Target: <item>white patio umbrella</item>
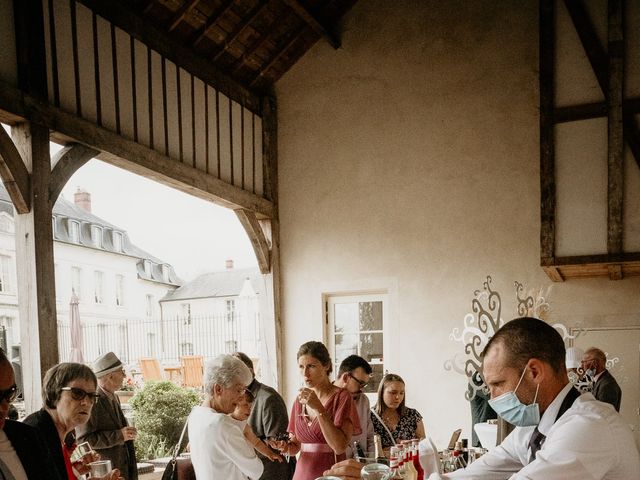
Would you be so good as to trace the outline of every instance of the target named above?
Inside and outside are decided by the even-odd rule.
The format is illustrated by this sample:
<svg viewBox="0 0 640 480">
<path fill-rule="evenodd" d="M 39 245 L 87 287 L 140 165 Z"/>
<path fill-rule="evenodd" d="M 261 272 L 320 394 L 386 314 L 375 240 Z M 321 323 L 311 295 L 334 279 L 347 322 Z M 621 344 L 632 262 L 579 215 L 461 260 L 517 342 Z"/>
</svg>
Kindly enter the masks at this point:
<svg viewBox="0 0 640 480">
<path fill-rule="evenodd" d="M 70 362 L 84 363 L 83 354 L 83 342 L 82 327 L 79 310 L 79 301 L 74 291 L 72 294 L 70 301 L 70 326 L 71 346 L 69 358 Z"/>
</svg>

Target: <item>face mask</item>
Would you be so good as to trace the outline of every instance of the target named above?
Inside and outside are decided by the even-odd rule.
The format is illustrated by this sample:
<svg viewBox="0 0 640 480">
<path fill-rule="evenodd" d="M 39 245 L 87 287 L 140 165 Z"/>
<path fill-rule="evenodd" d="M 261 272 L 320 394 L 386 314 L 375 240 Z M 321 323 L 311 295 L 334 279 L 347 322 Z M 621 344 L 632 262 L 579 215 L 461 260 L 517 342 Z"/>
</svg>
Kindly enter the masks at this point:
<svg viewBox="0 0 640 480">
<path fill-rule="evenodd" d="M 513 425 L 522 427 L 527 426 L 536 426 L 540 421 L 539 405 L 536 403 L 539 386 L 538 384 L 533 403 L 529 405 L 522 404 L 515 393 L 519 386 L 524 376 L 527 367 L 526 366 L 514 391 L 507 392 L 494 399 L 489 400 L 489 404 L 499 416 Z"/>
<path fill-rule="evenodd" d="M 594 377 L 596 372 L 594 368 L 590 368 L 586 370 L 585 374 L 590 377 Z"/>
</svg>

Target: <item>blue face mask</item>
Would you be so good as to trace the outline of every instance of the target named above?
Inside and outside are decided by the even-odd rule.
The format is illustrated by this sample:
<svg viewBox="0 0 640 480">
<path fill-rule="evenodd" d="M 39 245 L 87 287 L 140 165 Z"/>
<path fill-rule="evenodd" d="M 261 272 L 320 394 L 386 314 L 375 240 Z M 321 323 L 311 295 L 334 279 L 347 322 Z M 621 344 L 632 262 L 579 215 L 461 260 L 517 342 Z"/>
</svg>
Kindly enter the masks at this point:
<svg viewBox="0 0 640 480">
<path fill-rule="evenodd" d="M 523 379 L 527 367 L 526 366 L 514 391 L 507 392 L 494 399 L 489 400 L 489 404 L 499 416 L 513 425 L 522 427 L 527 426 L 536 426 L 540 421 L 539 405 L 536 403 L 539 386 L 537 386 L 535 396 L 532 404 L 528 405 L 522 404 L 515 393 Z"/>
</svg>

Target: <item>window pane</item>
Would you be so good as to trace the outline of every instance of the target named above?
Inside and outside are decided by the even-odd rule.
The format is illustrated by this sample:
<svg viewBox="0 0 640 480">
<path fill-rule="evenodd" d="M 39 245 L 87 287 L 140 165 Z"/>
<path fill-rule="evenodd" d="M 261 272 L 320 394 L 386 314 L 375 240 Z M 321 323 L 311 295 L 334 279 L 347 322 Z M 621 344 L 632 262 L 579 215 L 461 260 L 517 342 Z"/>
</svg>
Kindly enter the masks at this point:
<svg viewBox="0 0 640 480">
<path fill-rule="evenodd" d="M 383 326 L 382 315 L 382 301 L 376 301 L 374 302 L 363 302 L 359 303 L 359 323 L 361 331 L 382 330 Z"/>
<path fill-rule="evenodd" d="M 377 392 L 380 383 L 384 375 L 384 368 L 382 364 L 373 364 L 372 367 L 372 372 L 369 383 L 367 385 L 364 390 L 365 393 L 373 393 Z"/>
<path fill-rule="evenodd" d="M 348 335 L 335 335 L 335 355 L 334 362 L 339 365 L 348 355 L 358 354 L 357 346 L 358 340 L 358 336 L 353 334 Z"/>
<path fill-rule="evenodd" d="M 359 348 L 361 356 L 370 363 L 381 363 L 383 358 L 383 337 L 382 333 L 364 333 L 360 335 L 360 343 Z"/>
<path fill-rule="evenodd" d="M 354 333 L 358 331 L 358 303 L 349 303 L 347 304 L 335 304 L 334 310 L 335 318 L 335 333 Z"/>
</svg>

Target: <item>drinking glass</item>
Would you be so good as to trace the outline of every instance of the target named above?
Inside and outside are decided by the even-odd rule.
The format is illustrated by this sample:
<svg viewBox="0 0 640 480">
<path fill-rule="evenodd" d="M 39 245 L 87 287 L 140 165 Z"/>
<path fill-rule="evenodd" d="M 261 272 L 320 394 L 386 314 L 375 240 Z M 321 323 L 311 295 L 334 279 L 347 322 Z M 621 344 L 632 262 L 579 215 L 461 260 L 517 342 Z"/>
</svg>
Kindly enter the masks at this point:
<svg viewBox="0 0 640 480">
<path fill-rule="evenodd" d="M 322 477 L 318 477 L 314 480 L 342 480 L 338 477 L 332 476 L 320 476 Z"/>
<path fill-rule="evenodd" d="M 393 474 L 389 466 L 383 464 L 377 463 L 371 463 L 364 466 L 361 471 L 361 478 L 369 480 L 389 480 Z"/>
<path fill-rule="evenodd" d="M 92 477 L 102 477 L 108 474 L 112 471 L 112 465 L 110 460 L 102 460 L 94 462 L 89 464 L 90 469 Z"/>
<path fill-rule="evenodd" d="M 127 423 L 127 426 L 131 427 L 135 427 L 135 413 L 133 412 L 128 412 L 124 415 Z"/>
</svg>

